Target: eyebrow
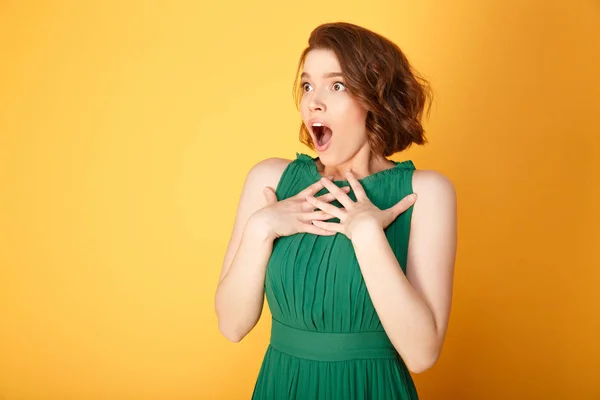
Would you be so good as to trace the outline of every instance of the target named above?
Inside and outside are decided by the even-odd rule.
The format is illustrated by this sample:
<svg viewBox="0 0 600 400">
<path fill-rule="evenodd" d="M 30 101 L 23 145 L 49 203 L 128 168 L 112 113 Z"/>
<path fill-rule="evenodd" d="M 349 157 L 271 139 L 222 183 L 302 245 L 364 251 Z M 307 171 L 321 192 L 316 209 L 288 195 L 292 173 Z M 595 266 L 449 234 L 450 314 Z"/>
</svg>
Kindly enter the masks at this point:
<svg viewBox="0 0 600 400">
<path fill-rule="evenodd" d="M 325 73 L 323 76 L 326 78 L 339 77 L 343 77 L 343 74 L 340 72 L 328 72 L 330 73 Z M 304 72 L 301 74 L 301 78 L 310 78 L 310 76 L 308 73 Z"/>
</svg>

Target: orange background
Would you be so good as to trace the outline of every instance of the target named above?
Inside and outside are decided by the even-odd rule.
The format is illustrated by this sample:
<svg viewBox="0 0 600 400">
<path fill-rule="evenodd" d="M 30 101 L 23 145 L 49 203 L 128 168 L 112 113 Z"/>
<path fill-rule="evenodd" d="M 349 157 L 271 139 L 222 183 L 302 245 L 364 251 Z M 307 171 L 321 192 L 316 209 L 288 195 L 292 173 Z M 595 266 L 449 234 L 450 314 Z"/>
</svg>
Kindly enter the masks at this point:
<svg viewBox="0 0 600 400">
<path fill-rule="evenodd" d="M 269 313 L 240 344 L 228 343 L 218 332 L 213 306 L 214 291 L 244 177 L 254 163 L 269 156 L 294 157 L 296 151 L 310 152 L 297 141 L 298 116 L 290 93 L 297 60 L 311 30 L 322 22 L 345 20 L 363 25 L 394 39 L 433 85 L 438 99 L 426 124 L 430 145 L 395 155 L 395 160 L 412 159 L 419 168 L 440 170 L 454 181 L 459 199 L 459 237 L 454 304 L 446 344 L 436 367 L 415 377 L 422 399 L 600 399 L 600 262 L 599 166 L 600 137 L 600 3 L 596 1 L 373 1 L 369 2 L 317 1 L 204 2 L 0 1 L 0 400 L 87 399 L 248 399 L 269 337 Z"/>
</svg>

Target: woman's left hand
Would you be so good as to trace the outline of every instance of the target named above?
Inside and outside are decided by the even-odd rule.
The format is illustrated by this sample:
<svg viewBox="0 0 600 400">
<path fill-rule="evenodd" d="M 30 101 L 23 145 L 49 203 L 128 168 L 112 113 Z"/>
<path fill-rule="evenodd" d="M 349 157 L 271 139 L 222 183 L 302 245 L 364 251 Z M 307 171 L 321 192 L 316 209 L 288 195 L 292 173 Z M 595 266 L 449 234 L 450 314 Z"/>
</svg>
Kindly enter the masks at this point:
<svg viewBox="0 0 600 400">
<path fill-rule="evenodd" d="M 374 224 L 384 230 L 388 226 L 402 213 L 415 203 L 417 197 L 415 193 L 406 196 L 397 203 L 388 209 L 382 210 L 373 204 L 367 196 L 362 186 L 350 170 L 346 173 L 347 179 L 357 198 L 356 203 L 344 192 L 330 180 L 324 177 L 321 179 L 323 184 L 334 196 L 344 208 L 339 208 L 331 204 L 319 200 L 312 196 L 307 196 L 306 200 L 312 205 L 321 210 L 339 219 L 339 223 L 326 222 L 322 221 L 312 221 L 315 226 L 334 232 L 343 233 L 351 240 L 353 233 L 365 226 L 371 226 Z"/>
</svg>

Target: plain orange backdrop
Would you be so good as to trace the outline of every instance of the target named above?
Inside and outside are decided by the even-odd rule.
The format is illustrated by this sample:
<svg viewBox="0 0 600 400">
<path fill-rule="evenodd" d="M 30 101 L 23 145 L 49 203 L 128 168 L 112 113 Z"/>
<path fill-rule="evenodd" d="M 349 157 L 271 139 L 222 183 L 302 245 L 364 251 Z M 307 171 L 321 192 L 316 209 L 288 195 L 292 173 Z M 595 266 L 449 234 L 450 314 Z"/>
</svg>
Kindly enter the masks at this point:
<svg viewBox="0 0 600 400">
<path fill-rule="evenodd" d="M 244 178 L 251 165 L 269 156 L 294 158 L 296 151 L 312 153 L 297 141 L 299 116 L 292 101 L 292 82 L 298 57 L 312 29 L 322 22 L 342 20 L 357 23 L 386 35 L 400 45 L 417 68 L 431 81 L 437 98 L 426 124 L 430 144 L 392 157 L 396 160 L 412 159 L 418 168 L 440 170 L 454 181 L 459 201 L 459 238 L 453 307 L 447 339 L 437 366 L 415 377 L 422 399 L 600 399 L 600 222 L 599 205 L 600 97 L 600 3 L 596 1 L 391 1 L 349 2 L 344 0 L 289 2 L 273 0 L 220 2 L 66 1 L 0 1 L 0 400 L 248 399 L 268 341 L 270 322 L 267 307 L 259 324 L 240 344 L 229 343 L 219 334 L 213 307 L 214 291 Z"/>
</svg>

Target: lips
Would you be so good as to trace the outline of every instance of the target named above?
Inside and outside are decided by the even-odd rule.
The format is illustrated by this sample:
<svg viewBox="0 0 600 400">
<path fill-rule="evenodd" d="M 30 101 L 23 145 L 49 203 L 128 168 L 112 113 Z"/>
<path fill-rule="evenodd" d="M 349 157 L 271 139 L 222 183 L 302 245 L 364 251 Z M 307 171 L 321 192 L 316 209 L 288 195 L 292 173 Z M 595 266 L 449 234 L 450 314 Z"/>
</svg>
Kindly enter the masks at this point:
<svg viewBox="0 0 600 400">
<path fill-rule="evenodd" d="M 332 129 L 327 125 L 321 121 L 317 120 L 310 120 L 309 123 L 309 129 L 312 135 L 313 141 L 317 149 L 325 149 L 330 141 L 332 137 L 333 133 Z"/>
</svg>

